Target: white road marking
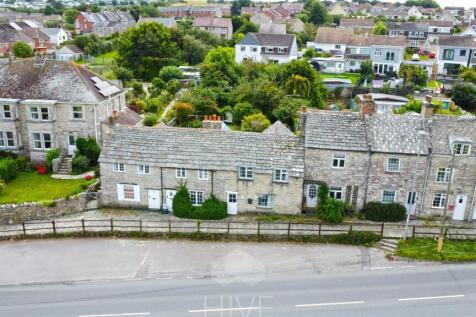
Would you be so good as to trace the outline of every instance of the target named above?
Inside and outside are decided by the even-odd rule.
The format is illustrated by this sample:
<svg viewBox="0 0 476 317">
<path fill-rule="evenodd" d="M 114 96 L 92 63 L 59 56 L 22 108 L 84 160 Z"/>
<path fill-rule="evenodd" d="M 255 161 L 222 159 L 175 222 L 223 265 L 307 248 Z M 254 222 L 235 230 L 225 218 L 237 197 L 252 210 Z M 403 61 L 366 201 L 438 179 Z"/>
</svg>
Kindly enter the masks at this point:
<svg viewBox="0 0 476 317">
<path fill-rule="evenodd" d="M 296 305 L 296 307 L 312 307 L 325 306 L 344 305 L 365 304 L 364 303 L 366 302 L 362 301 L 351 301 L 347 302 L 340 302 L 322 303 L 308 304 L 304 304 Z"/>
<path fill-rule="evenodd" d="M 124 281 L 139 281 L 143 279 L 140 278 L 128 278 L 124 279 Z"/>
<path fill-rule="evenodd" d="M 259 307 L 255 306 L 257 307 L 247 307 L 227 308 L 220 308 L 214 309 L 194 310 L 190 310 L 187 312 L 192 313 L 196 313 L 213 312 L 217 312 L 236 311 L 245 311 L 254 310 L 273 309 L 270 307 Z"/>
<path fill-rule="evenodd" d="M 414 268 L 417 266 L 411 265 L 408 265 L 404 266 L 399 267 L 401 268 Z"/>
<path fill-rule="evenodd" d="M 397 300 L 399 301 L 409 301 L 428 300 L 438 299 L 457 298 L 461 298 L 465 296 L 465 295 L 460 294 L 458 295 L 450 295 L 438 296 L 424 297 L 406 298 L 401 298 Z"/>
<path fill-rule="evenodd" d="M 129 313 L 111 314 L 105 314 L 87 315 L 80 315 L 77 317 L 108 317 L 131 316 L 148 316 L 152 314 L 149 312 L 141 312 L 139 313 Z"/>
<path fill-rule="evenodd" d="M 393 267 L 372 267 L 369 269 L 374 270 L 383 270 L 395 268 Z"/>
</svg>

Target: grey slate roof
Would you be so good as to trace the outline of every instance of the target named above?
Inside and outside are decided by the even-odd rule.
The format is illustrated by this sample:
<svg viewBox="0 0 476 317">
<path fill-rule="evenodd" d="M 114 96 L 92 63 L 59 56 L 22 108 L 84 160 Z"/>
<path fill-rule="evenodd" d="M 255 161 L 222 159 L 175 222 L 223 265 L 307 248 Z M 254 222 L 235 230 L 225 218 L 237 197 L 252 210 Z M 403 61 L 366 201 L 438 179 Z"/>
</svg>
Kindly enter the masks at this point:
<svg viewBox="0 0 476 317">
<path fill-rule="evenodd" d="M 349 112 L 325 111 L 316 111 L 308 110 L 306 115 L 304 131 L 305 135 L 305 148 L 311 148 L 361 151 L 367 151 L 368 149 L 365 125 L 360 116 L 359 113 Z"/>
<path fill-rule="evenodd" d="M 388 30 L 399 30 L 406 31 L 423 32 L 427 32 L 428 30 L 429 24 L 425 22 L 426 23 L 418 22 L 419 23 L 413 22 L 389 22 L 387 25 Z"/>
<path fill-rule="evenodd" d="M 85 103 L 97 103 L 108 99 L 99 93 L 99 88 L 97 88 L 91 78 L 97 75 L 74 63 L 58 61 L 47 60 L 42 67 L 35 68 L 33 59 L 24 59 L 15 61 L 0 68 L 0 98 L 25 99 L 54 100 L 62 102 Z M 111 95 L 114 96 L 123 92 L 122 88 L 120 91 Z"/>
<path fill-rule="evenodd" d="M 271 46 L 275 46 L 286 47 L 291 48 L 295 38 L 295 36 L 291 34 L 273 34 L 251 33 L 247 33 L 245 37 L 237 45 L 252 45 Z"/>
<path fill-rule="evenodd" d="M 304 151 L 301 140 L 294 136 L 278 136 L 261 133 L 201 129 L 171 128 L 122 127 L 118 126 L 111 129 L 111 133 L 106 136 L 99 161 L 105 163 L 123 162 L 131 164 L 147 163 L 153 166 L 157 166 L 173 168 L 181 167 L 191 169 L 225 170 L 236 171 L 239 165 L 252 167 L 258 172 L 269 172 L 273 169 L 280 168 L 288 169 L 291 175 L 302 177 L 304 166 Z"/>
<path fill-rule="evenodd" d="M 420 145 L 418 144 L 419 140 L 419 131 L 423 130 L 421 114 L 409 113 L 404 115 L 382 114 L 374 114 L 367 119 L 367 123 L 368 138 L 372 148 L 372 151 L 390 153 L 417 154 L 417 147 L 420 146 L 420 154 L 428 154 L 426 137 L 421 137 Z"/>
<path fill-rule="evenodd" d="M 271 135 L 276 136 L 295 136 L 282 122 L 278 120 L 269 127 L 262 132 L 262 133 Z"/>
<path fill-rule="evenodd" d="M 471 115 L 458 116 L 447 116 L 437 115 L 428 123 L 428 127 L 431 137 L 431 144 L 433 153 L 446 154 L 451 154 L 450 149 L 450 140 L 461 140 L 463 139 L 472 142 L 472 155 L 476 155 L 476 117 Z"/>
<path fill-rule="evenodd" d="M 440 36 L 438 41 L 438 45 L 441 46 L 465 47 L 468 48 L 476 48 L 476 43 L 475 38 L 470 35 L 468 36 L 462 36 L 446 35 L 444 36 Z"/>
</svg>

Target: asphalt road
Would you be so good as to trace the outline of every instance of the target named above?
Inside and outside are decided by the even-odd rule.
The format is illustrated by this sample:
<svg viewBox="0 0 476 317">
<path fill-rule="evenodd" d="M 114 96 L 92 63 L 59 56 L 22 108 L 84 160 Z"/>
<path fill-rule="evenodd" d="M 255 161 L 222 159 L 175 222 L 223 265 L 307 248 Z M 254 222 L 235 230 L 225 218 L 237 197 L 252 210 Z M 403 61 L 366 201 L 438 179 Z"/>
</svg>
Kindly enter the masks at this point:
<svg viewBox="0 0 476 317">
<path fill-rule="evenodd" d="M 101 279 L 97 276 L 91 280 L 83 280 L 30 283 L 0 286 L 0 317 L 62 317 L 66 316 L 79 317 L 149 316 L 172 317 L 181 316 L 202 317 L 255 317 L 374 316 L 378 317 L 393 316 L 476 317 L 476 264 L 446 265 L 434 265 L 388 262 L 386 266 L 353 267 L 349 270 L 338 270 L 343 264 L 335 261 L 336 269 L 327 271 L 300 269 L 264 274 L 261 269 L 243 271 L 232 270 L 215 275 L 180 275 L 176 276 L 146 275 L 141 277 Z M 244 261 L 240 264 L 240 257 L 231 257 L 222 265 L 239 267 L 257 263 L 246 260 L 247 251 L 240 254 Z M 115 269 L 114 263 L 96 264 L 102 273 L 106 265 L 115 273 L 125 262 L 118 261 Z M 262 248 L 254 246 L 271 262 L 274 258 L 264 251 L 270 247 L 263 244 Z M 5 253 L 0 250 L 1 278 L 9 273 L 2 264 Z M 319 248 L 300 249 L 300 251 L 319 253 Z M 278 255 L 291 257 L 294 252 L 289 251 Z M 200 244 L 196 247 L 206 253 L 206 247 Z M 36 267 L 41 267 L 43 258 L 39 257 Z M 201 258 L 197 257 L 195 265 L 199 267 Z M 181 260 L 193 262 L 192 256 Z M 129 258 L 131 254 L 123 253 L 123 258 Z M 59 271 L 63 263 L 56 262 Z M 190 269 L 195 263 L 188 263 Z M 332 257 L 330 250 L 326 256 Z M 31 270 L 36 268 L 31 262 Z M 41 253 L 41 247 L 34 245 L 38 249 Z M 68 259 L 62 261 L 68 264 Z M 215 247 L 212 243 L 209 248 Z"/>
</svg>

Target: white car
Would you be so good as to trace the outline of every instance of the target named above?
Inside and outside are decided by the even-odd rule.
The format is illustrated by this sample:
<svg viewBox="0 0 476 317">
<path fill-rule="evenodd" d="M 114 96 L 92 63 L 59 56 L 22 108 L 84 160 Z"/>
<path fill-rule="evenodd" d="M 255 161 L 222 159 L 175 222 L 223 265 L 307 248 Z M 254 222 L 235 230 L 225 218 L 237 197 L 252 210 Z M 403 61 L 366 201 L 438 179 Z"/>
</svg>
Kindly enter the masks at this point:
<svg viewBox="0 0 476 317">
<path fill-rule="evenodd" d="M 412 55 L 412 61 L 420 61 L 420 57 L 418 53 L 417 55 L 416 53 Z"/>
</svg>

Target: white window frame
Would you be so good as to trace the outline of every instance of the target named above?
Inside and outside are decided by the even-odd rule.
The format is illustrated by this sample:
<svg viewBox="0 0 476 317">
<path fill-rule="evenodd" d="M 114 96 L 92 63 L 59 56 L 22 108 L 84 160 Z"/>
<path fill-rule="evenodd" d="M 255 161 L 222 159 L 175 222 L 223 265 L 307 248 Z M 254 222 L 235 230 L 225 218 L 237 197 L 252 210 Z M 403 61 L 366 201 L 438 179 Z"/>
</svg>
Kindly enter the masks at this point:
<svg viewBox="0 0 476 317">
<path fill-rule="evenodd" d="M 384 203 L 394 203 L 396 200 L 396 190 L 388 189 L 384 190 L 382 192 L 381 202 Z M 387 200 L 386 197 L 393 197 L 391 201 Z M 393 193 L 393 195 L 388 195 L 389 193 Z"/>
<path fill-rule="evenodd" d="M 197 172 L 198 176 L 198 180 L 206 180 L 204 181 L 208 180 L 208 170 L 198 170 Z"/>
<path fill-rule="evenodd" d="M 450 175 L 450 168 L 446 168 L 444 167 L 442 168 L 437 168 L 436 179 L 436 183 L 446 183 L 449 181 Z M 439 180 L 440 173 L 443 174 L 444 172 L 443 179 L 444 180 Z"/>
<path fill-rule="evenodd" d="M 187 172 L 185 168 L 176 168 L 176 178 L 179 179 L 186 179 Z"/>
<path fill-rule="evenodd" d="M 391 157 L 387 159 L 387 172 L 391 172 L 396 173 L 400 171 L 400 158 L 392 157 Z M 398 163 L 396 167 L 397 167 L 396 169 L 392 168 L 391 167 L 391 160 L 397 160 Z"/>
<path fill-rule="evenodd" d="M 135 189 L 134 185 L 128 184 L 124 184 L 123 187 L 123 196 L 125 201 L 134 201 L 136 200 L 135 193 Z M 130 194 L 131 193 L 130 189 L 131 191 L 132 189 L 132 198 L 128 198 L 127 195 L 128 194 Z"/>
<path fill-rule="evenodd" d="M 452 147 L 455 152 L 455 155 L 462 156 L 470 155 L 471 151 L 471 145 L 466 143 L 453 143 L 453 145 Z"/>
<path fill-rule="evenodd" d="M 252 167 L 244 166 L 240 166 L 238 169 L 238 175 L 239 179 L 246 180 L 253 180 L 254 175 L 254 171 Z"/>
<path fill-rule="evenodd" d="M 194 206 L 200 206 L 203 204 L 204 200 L 204 193 L 203 191 L 199 191 L 191 190 L 189 192 L 191 204 Z"/>
<path fill-rule="evenodd" d="M 32 135 L 32 141 L 33 149 L 36 150 L 47 150 L 52 148 L 53 146 L 51 134 L 49 133 L 33 132 Z M 49 147 L 46 147 L 46 142 L 49 142 Z M 46 140 L 45 136 L 48 136 L 49 140 Z M 37 146 L 37 142 L 41 143 L 40 144 L 40 146 Z M 36 139 L 35 136 L 39 136 L 39 139 Z"/>
<path fill-rule="evenodd" d="M 4 119 L 11 120 L 13 119 L 12 112 L 12 108 L 14 108 L 10 105 L 3 105 L 2 108 L 2 118 Z M 6 113 L 8 113 L 9 114 L 7 118 Z M 5 109 L 5 107 L 8 107 L 8 110 Z"/>
<path fill-rule="evenodd" d="M 374 53 L 374 56 L 381 56 L 382 54 L 382 50 L 380 49 L 376 49 Z"/>
<path fill-rule="evenodd" d="M 149 175 L 151 174 L 150 170 L 150 166 L 148 165 L 141 164 L 139 165 L 138 166 L 138 174 L 143 175 Z"/>
<path fill-rule="evenodd" d="M 13 132 L 9 131 L 0 131 L 0 148 L 14 148 L 15 146 L 15 140 Z M 13 144 L 11 145 L 10 146 L 9 141 L 12 141 Z M 9 138 L 9 133 L 11 136 L 11 138 Z"/>
<path fill-rule="evenodd" d="M 445 207 L 446 201 L 446 194 L 444 193 L 436 193 L 433 195 L 432 204 L 432 208 L 439 209 L 441 209 Z M 435 200 L 438 199 L 439 201 L 439 202 L 436 206 L 435 204 Z"/>
<path fill-rule="evenodd" d="M 51 116 L 50 109 L 47 107 L 35 106 L 31 106 L 30 109 L 30 119 L 36 121 L 50 121 Z M 43 116 L 43 110 L 46 109 L 47 117 L 47 119 L 44 119 Z M 36 118 L 32 115 L 35 114 Z M 35 109 L 35 111 L 32 110 Z"/>
<path fill-rule="evenodd" d="M 276 182 L 287 183 L 289 180 L 289 171 L 286 169 L 275 169 L 273 175 L 273 180 Z"/>
<path fill-rule="evenodd" d="M 112 164 L 112 168 L 113 172 L 117 172 L 124 173 L 125 171 L 125 164 L 123 163 L 117 163 L 117 162 Z"/>
<path fill-rule="evenodd" d="M 337 169 L 341 169 L 345 168 L 346 164 L 346 155 L 344 154 L 334 154 L 333 156 L 332 163 L 332 167 Z M 341 164 L 343 161 L 343 166 L 341 166 Z"/>
<path fill-rule="evenodd" d="M 334 199 L 342 201 L 343 199 L 343 187 L 341 186 L 330 186 L 329 189 L 329 197 Z M 338 197 L 339 196 L 341 197 Z"/>
<path fill-rule="evenodd" d="M 84 107 L 82 106 L 72 106 L 72 119 L 75 120 L 83 120 L 84 118 Z M 77 109 L 75 110 L 75 108 L 79 108 L 80 110 L 79 112 Z M 74 117 L 77 115 L 79 115 L 78 117 Z"/>
<path fill-rule="evenodd" d="M 260 208 L 272 208 L 272 196 L 269 194 L 262 194 L 264 195 L 259 195 L 257 198 L 257 206 Z M 265 202 L 265 204 L 262 203 Z"/>
<path fill-rule="evenodd" d="M 243 53 L 244 52 L 246 48 L 245 46 L 241 46 L 240 49 Z"/>
</svg>

